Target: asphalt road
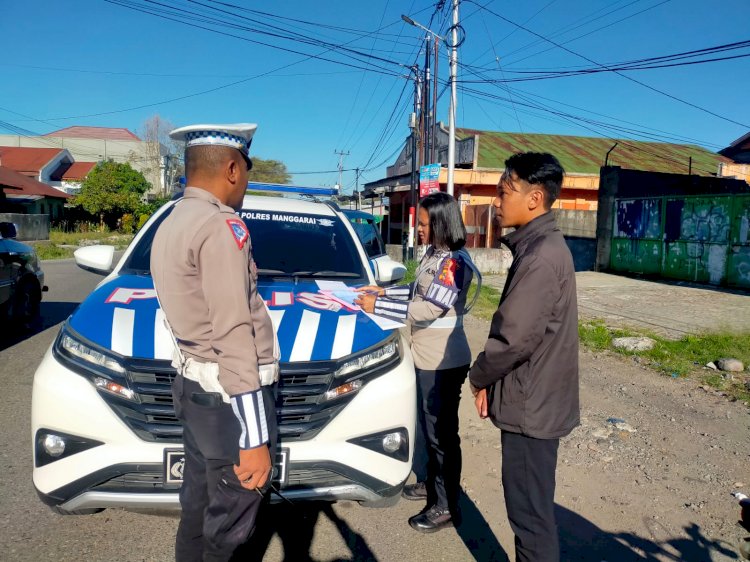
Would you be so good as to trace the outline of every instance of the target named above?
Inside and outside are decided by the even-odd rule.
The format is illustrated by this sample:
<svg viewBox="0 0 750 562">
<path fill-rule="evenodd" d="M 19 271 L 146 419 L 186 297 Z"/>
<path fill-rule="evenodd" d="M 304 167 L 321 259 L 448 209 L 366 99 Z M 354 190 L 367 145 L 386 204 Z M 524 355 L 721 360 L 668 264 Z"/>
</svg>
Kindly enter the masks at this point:
<svg viewBox="0 0 750 562">
<path fill-rule="evenodd" d="M 30 337 L 17 336 L 0 342 L 0 428 L 0 455 L 0 560 L 166 561 L 173 559 L 173 543 L 179 512 L 143 512 L 115 509 L 88 516 L 58 516 L 38 500 L 31 481 L 32 464 L 30 418 L 31 386 L 35 369 L 57 333 L 61 324 L 102 278 L 77 268 L 72 259 L 43 263 L 48 290 L 42 303 L 43 329 Z M 267 524 L 258 530 L 252 550 L 262 553 L 264 560 L 402 560 L 407 559 L 472 560 L 468 545 L 483 560 L 503 559 L 501 548 L 484 520 L 476 522 L 463 538 L 451 530 L 428 538 L 419 536 L 407 526 L 406 519 L 421 509 L 419 504 L 403 501 L 391 509 L 368 509 L 351 502 L 302 506 L 274 505 L 266 515 Z M 480 514 L 467 503 L 469 518 Z"/>
<path fill-rule="evenodd" d="M 584 562 L 673 561 L 679 560 L 725 562 L 739 558 L 732 548 L 744 534 L 734 525 L 739 511 L 727 492 L 747 487 L 750 420 L 747 407 L 697 387 L 693 381 L 660 377 L 623 357 L 581 352 L 582 425 L 561 443 L 556 501 L 563 560 Z M 77 268 L 71 260 L 43 263 L 49 290 L 42 305 L 43 329 L 32 336 L 0 340 L 0 561 L 172 561 L 178 511 L 154 512 L 113 509 L 89 516 L 58 516 L 38 500 L 31 481 L 30 403 L 33 373 L 64 320 L 101 278 Z M 261 525 L 240 560 L 333 562 L 345 560 L 410 561 L 504 561 L 513 550 L 513 536 L 506 519 L 500 476 L 499 432 L 489 422 L 478 420 L 465 389 L 459 412 L 464 463 L 462 477 L 462 526 L 430 535 L 420 535 L 409 528 L 406 520 L 423 506 L 405 500 L 388 509 L 367 509 L 349 501 L 332 504 L 274 505 L 263 513 Z M 468 317 L 465 327 L 473 351 L 476 356 L 485 341 L 488 324 Z M 626 419 L 638 428 L 636 433 L 611 433 L 606 420 L 612 416 Z"/>
</svg>

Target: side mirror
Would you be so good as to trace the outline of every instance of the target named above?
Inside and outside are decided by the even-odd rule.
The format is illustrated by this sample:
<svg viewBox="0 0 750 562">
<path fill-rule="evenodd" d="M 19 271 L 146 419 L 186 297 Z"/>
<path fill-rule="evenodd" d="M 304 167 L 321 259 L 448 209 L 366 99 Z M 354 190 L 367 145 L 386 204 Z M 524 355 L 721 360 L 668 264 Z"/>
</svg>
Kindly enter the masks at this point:
<svg viewBox="0 0 750 562">
<path fill-rule="evenodd" d="M 15 239 L 17 236 L 17 229 L 15 224 L 8 222 L 0 222 L 0 238 L 7 239 Z"/>
<path fill-rule="evenodd" d="M 377 283 L 383 285 L 397 282 L 405 276 L 407 270 L 404 265 L 391 259 L 388 255 L 384 255 L 370 261 Z"/>
<path fill-rule="evenodd" d="M 115 248 L 110 245 L 95 245 L 81 248 L 74 252 L 74 257 L 77 265 L 83 269 L 101 275 L 106 275 L 112 271 L 112 267 Z"/>
</svg>

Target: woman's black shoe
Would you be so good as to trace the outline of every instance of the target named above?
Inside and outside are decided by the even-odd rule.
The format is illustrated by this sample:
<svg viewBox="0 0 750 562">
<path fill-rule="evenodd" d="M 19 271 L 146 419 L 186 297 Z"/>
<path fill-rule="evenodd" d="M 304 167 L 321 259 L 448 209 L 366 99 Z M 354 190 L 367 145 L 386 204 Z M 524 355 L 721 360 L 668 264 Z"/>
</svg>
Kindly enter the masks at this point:
<svg viewBox="0 0 750 562">
<path fill-rule="evenodd" d="M 404 486 L 402 493 L 402 497 L 408 500 L 415 501 L 422 501 L 427 499 L 428 495 L 426 485 L 424 482 L 417 482 L 417 483 Z"/>
<path fill-rule="evenodd" d="M 419 532 L 426 533 L 430 533 L 438 531 L 444 528 L 457 526 L 460 522 L 460 519 L 452 516 L 448 508 L 433 506 L 410 518 L 409 523 L 412 528 Z"/>
</svg>

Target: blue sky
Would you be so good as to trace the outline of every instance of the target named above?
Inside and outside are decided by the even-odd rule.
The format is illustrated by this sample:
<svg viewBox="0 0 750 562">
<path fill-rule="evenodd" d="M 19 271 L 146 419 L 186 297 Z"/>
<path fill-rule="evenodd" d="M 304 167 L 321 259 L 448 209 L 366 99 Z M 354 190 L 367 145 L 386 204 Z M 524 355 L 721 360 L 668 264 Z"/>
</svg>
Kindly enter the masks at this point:
<svg viewBox="0 0 750 562">
<path fill-rule="evenodd" d="M 149 15 L 101 0 L 15 2 L 1 0 L 0 39 L 2 83 L 0 90 L 0 133 L 3 121 L 38 134 L 73 125 L 125 127 L 138 133 L 146 119 L 156 113 L 179 126 L 199 122 L 256 122 L 260 125 L 252 149 L 257 156 L 282 160 L 292 172 L 335 170 L 339 161 L 333 150 L 349 151 L 344 167 L 372 167 L 388 160 L 407 136 L 408 85 L 400 106 L 396 103 L 403 88 L 407 71 L 396 63 L 412 65 L 424 35 L 399 19 L 402 12 L 427 25 L 436 3 L 430 0 L 253 2 L 232 0 L 242 10 L 208 0 L 158 0 L 163 4 L 207 14 L 211 6 L 236 13 L 211 12 L 222 19 L 221 31 L 299 51 L 297 55 Z M 510 94 L 491 84 L 462 85 L 514 100 L 479 100 L 459 91 L 457 125 L 481 129 L 644 139 L 643 132 L 688 139 L 716 151 L 750 130 L 747 96 L 750 91 L 750 57 L 707 64 L 624 73 L 644 83 L 741 124 L 715 117 L 611 73 L 509 84 Z M 594 61 L 609 63 L 669 54 L 750 39 L 750 1 L 732 0 L 716 3 L 699 0 L 529 0 L 523 3 L 505 0 L 478 0 L 461 4 L 461 20 L 467 36 L 459 51 L 459 61 L 483 67 L 484 75 L 515 77 L 513 71 L 593 66 L 586 61 L 479 8 L 485 7 Z M 386 59 L 374 62 L 388 75 L 305 57 L 312 54 L 362 66 L 347 55 L 226 25 L 257 26 L 244 16 Z M 618 133 L 521 106 L 523 99 L 574 115 L 612 123 L 612 118 L 629 121 L 630 134 Z M 309 185 L 331 185 L 337 181 L 337 173 L 295 175 L 295 181 Z M 362 183 L 383 177 L 385 164 L 364 172 Z M 434 16 L 432 29 L 445 32 L 444 10 Z M 448 93 L 439 102 L 439 117 L 447 123 Z M 275 19 L 244 10 L 258 10 L 301 21 Z M 447 78 L 447 54 L 441 53 L 440 78 Z M 350 191 L 355 173 L 345 171 L 343 185 Z M 131 4 L 158 6 L 145 0 L 116 0 Z M 211 92 L 155 105 L 160 102 L 215 89 Z M 475 79 L 463 68 L 458 79 Z"/>
</svg>

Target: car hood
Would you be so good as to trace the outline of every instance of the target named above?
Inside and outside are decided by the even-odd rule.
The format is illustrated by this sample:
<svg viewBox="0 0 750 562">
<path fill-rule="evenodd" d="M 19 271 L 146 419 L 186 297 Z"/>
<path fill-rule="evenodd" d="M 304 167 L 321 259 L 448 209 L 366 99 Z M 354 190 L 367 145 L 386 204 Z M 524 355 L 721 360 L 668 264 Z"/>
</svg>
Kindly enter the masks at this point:
<svg viewBox="0 0 750 562">
<path fill-rule="evenodd" d="M 392 333 L 392 329 L 382 329 L 379 320 L 353 309 L 343 300 L 322 292 L 315 281 L 302 281 L 298 282 L 261 279 L 258 290 L 267 305 L 277 330 L 282 362 L 317 361 L 337 359 L 372 347 L 385 339 Z M 93 343 L 127 357 L 151 359 L 171 359 L 173 344 L 162 320 L 162 315 L 150 276 L 121 275 L 98 287 L 76 310 L 70 319 L 70 326 L 79 334 Z"/>
</svg>

